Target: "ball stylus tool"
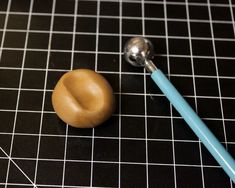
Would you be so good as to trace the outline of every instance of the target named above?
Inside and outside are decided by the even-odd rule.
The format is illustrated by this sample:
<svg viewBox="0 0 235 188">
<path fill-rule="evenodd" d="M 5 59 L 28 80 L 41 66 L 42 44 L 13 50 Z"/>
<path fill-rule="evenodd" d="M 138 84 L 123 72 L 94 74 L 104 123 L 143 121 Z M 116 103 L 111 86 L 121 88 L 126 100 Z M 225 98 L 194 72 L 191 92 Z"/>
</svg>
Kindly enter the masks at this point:
<svg viewBox="0 0 235 188">
<path fill-rule="evenodd" d="M 235 184 L 235 161 L 214 135 L 207 127 L 203 121 L 199 117 L 189 105 L 186 101 L 177 90 L 166 77 L 161 70 L 156 67 L 151 60 L 153 56 L 153 46 L 151 42 L 147 39 L 140 37 L 131 38 L 125 45 L 124 50 L 124 55 L 126 60 L 132 65 L 138 67 L 145 67 L 147 71 L 151 73 L 151 77 L 153 80 L 164 94 L 190 127 L 212 155 L 221 166 L 227 174 L 232 180 Z"/>
</svg>

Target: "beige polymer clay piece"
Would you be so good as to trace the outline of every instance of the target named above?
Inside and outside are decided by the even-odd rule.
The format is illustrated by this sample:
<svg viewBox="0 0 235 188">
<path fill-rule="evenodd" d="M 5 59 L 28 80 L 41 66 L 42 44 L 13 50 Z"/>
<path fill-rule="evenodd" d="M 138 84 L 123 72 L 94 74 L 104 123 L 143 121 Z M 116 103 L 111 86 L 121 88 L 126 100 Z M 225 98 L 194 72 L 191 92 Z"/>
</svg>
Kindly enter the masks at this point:
<svg viewBox="0 0 235 188">
<path fill-rule="evenodd" d="M 105 78 L 99 74 L 91 70 L 85 69 L 78 69 L 67 73 L 62 76 L 55 87 L 52 96 L 52 104 L 55 111 L 60 118 L 66 123 L 74 127 L 81 128 L 91 128 L 101 124 L 109 118 L 112 114 L 114 110 L 115 102 L 112 88 Z"/>
</svg>

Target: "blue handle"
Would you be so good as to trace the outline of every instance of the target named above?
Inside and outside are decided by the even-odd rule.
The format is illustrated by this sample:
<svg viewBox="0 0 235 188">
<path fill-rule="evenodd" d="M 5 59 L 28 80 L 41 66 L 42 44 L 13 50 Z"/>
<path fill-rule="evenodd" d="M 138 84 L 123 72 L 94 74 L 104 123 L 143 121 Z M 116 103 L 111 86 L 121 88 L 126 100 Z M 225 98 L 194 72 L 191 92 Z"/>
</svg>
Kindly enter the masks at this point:
<svg viewBox="0 0 235 188">
<path fill-rule="evenodd" d="M 176 109 L 184 119 L 198 137 L 213 156 L 232 180 L 235 184 L 235 162 L 231 155 L 228 153 L 222 145 L 199 117 L 193 110 L 185 100 L 171 83 L 161 71 L 162 70 L 156 69 L 151 75 L 151 76 L 154 81 Z"/>
</svg>

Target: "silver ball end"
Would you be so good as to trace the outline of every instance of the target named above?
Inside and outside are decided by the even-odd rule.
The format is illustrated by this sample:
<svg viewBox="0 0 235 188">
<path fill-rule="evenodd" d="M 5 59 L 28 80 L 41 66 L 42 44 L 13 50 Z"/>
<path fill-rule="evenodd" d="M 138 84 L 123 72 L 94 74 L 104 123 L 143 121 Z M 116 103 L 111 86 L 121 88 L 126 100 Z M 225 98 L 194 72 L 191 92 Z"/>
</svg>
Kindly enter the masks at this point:
<svg viewBox="0 0 235 188">
<path fill-rule="evenodd" d="M 134 37 L 136 38 L 131 38 L 131 39 L 127 41 L 124 47 L 124 56 L 127 62 L 128 62 L 132 65 L 137 67 L 144 66 L 145 66 L 145 61 L 148 60 L 152 59 L 153 55 L 153 46 L 151 42 L 148 39 L 140 37 Z"/>
</svg>

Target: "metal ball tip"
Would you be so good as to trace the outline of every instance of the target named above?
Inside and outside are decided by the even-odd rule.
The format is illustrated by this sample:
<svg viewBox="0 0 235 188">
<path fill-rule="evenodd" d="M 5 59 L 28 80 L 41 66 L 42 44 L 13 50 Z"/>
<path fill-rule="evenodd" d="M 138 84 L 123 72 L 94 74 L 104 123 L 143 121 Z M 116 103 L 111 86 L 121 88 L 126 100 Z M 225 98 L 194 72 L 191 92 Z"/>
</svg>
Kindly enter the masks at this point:
<svg viewBox="0 0 235 188">
<path fill-rule="evenodd" d="M 138 67 L 144 67 L 150 72 L 152 72 L 157 69 L 150 59 L 154 58 L 153 57 L 153 46 L 151 42 L 147 39 L 142 37 L 135 37 L 130 39 L 126 42 L 126 43 L 124 47 L 124 54 L 125 60 L 131 64 L 132 65 Z"/>
</svg>

